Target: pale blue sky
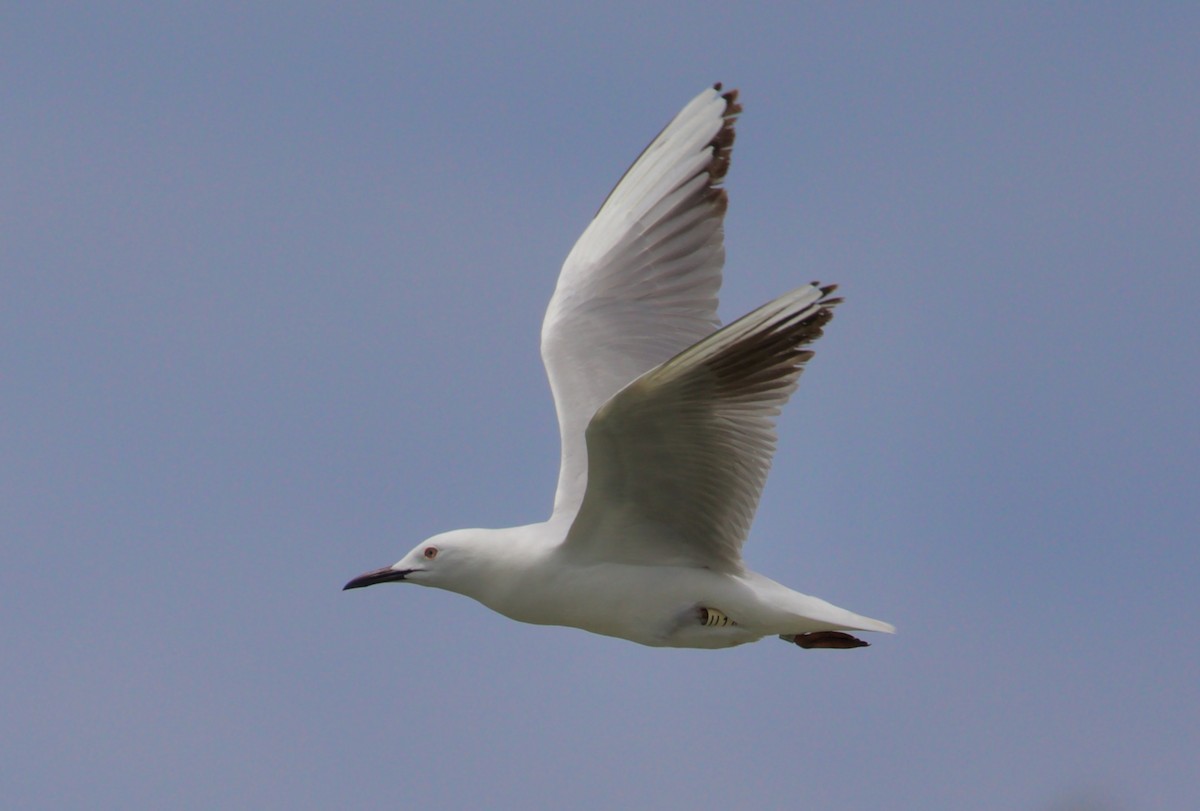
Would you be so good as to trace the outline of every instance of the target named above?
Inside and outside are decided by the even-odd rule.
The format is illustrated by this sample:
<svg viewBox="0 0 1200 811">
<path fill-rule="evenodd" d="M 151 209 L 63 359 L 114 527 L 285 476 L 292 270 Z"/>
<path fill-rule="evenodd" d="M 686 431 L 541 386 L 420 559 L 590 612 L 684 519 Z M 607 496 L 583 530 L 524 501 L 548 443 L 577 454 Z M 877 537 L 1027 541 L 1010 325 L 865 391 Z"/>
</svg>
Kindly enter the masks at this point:
<svg viewBox="0 0 1200 811">
<path fill-rule="evenodd" d="M 4 546 L 0 632 L 0 800 L 9 808 L 762 808 L 1102 811 L 1185 808 L 1200 795 L 1200 552 L 1200 316 L 1200 9 L 1193 4 L 777 4 L 506 4 L 504 12 L 451 3 L 424 13 L 381 4 L 7 5 L 0 15 L 0 523 Z M 341 584 L 443 529 L 539 521 L 550 508 L 558 454 L 553 412 L 536 347 L 541 319 L 563 256 L 625 167 L 682 103 L 717 79 L 741 90 L 745 106 L 731 175 L 723 314 L 727 319 L 809 279 L 840 283 L 846 299 L 780 425 L 781 448 L 745 554 L 754 568 L 900 628 L 863 651 L 805 651 L 771 640 L 724 652 L 654 650 L 573 630 L 516 625 L 457 595 L 396 585 L 343 594 Z"/>
</svg>

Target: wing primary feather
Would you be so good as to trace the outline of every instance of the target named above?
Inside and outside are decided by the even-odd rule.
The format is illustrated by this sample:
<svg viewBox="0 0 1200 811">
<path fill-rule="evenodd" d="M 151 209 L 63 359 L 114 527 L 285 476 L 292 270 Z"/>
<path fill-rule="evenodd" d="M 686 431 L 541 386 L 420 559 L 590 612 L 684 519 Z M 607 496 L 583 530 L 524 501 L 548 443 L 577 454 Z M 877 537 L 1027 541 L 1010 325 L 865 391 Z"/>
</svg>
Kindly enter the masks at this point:
<svg viewBox="0 0 1200 811">
<path fill-rule="evenodd" d="M 820 338 L 841 299 L 832 295 L 836 287 L 813 284 L 785 294 L 697 343 L 629 384 L 599 409 L 586 430 L 589 462 L 587 492 L 564 543 L 564 551 L 590 559 L 628 562 L 671 561 L 725 571 L 742 570 L 740 549 L 748 533 L 775 448 L 774 421 L 796 386 L 805 364 L 813 357 L 812 342 Z"/>
<path fill-rule="evenodd" d="M 718 329 L 717 302 L 724 260 L 723 221 L 729 200 L 721 184 L 729 170 L 737 118 L 742 109 L 736 91 L 710 87 L 691 100 L 641 153 L 607 197 L 565 261 L 543 323 L 542 353 L 559 417 L 562 461 L 553 509 L 554 519 L 567 520 L 574 517 L 585 492 L 587 467 L 585 429 L 597 410 L 632 381 Z"/>
</svg>

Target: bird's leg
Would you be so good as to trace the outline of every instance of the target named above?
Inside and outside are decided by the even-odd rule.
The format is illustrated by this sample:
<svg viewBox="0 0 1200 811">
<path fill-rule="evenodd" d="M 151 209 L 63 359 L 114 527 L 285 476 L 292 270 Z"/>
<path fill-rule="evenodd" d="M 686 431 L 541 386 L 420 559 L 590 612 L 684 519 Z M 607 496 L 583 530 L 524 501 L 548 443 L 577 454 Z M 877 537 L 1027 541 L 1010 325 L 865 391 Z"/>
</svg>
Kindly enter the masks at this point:
<svg viewBox="0 0 1200 811">
<path fill-rule="evenodd" d="M 718 610 L 705 607 L 698 608 L 698 616 L 701 624 L 707 627 L 720 627 L 735 626 L 738 624 Z"/>
<path fill-rule="evenodd" d="M 794 643 L 802 648 L 809 649 L 821 648 L 830 649 L 849 649 L 867 646 L 870 644 L 845 632 L 829 631 L 821 631 L 801 634 L 781 635 L 781 639 Z"/>
</svg>

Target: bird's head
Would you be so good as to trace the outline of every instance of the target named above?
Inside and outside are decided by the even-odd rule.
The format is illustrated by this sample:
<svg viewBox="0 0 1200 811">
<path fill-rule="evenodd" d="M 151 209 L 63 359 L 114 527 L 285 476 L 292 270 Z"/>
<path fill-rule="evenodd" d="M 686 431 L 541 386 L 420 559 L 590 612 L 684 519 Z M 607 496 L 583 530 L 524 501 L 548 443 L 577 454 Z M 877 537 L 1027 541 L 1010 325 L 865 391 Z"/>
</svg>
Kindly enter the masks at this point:
<svg viewBox="0 0 1200 811">
<path fill-rule="evenodd" d="M 433 536 L 415 547 L 395 564 L 365 573 L 349 581 L 342 589 L 347 590 L 388 582 L 403 582 L 435 587 L 472 595 L 472 584 L 486 573 L 490 547 L 486 542 L 480 543 L 482 530 L 457 530 Z"/>
</svg>

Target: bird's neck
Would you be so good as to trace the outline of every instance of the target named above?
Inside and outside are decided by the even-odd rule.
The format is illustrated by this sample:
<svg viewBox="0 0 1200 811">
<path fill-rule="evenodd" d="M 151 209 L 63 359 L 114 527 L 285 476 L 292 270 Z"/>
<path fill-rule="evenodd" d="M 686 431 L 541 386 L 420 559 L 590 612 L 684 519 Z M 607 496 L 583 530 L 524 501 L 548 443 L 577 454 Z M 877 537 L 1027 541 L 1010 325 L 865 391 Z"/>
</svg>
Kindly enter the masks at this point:
<svg viewBox="0 0 1200 811">
<path fill-rule="evenodd" d="M 455 590 L 480 602 L 501 613 L 509 613 L 504 609 L 515 601 L 520 601 L 522 594 L 538 581 L 544 566 L 561 539 L 556 540 L 546 523 L 501 529 L 483 529 L 474 531 L 472 547 L 473 557 L 470 576 L 463 579 Z"/>
</svg>

